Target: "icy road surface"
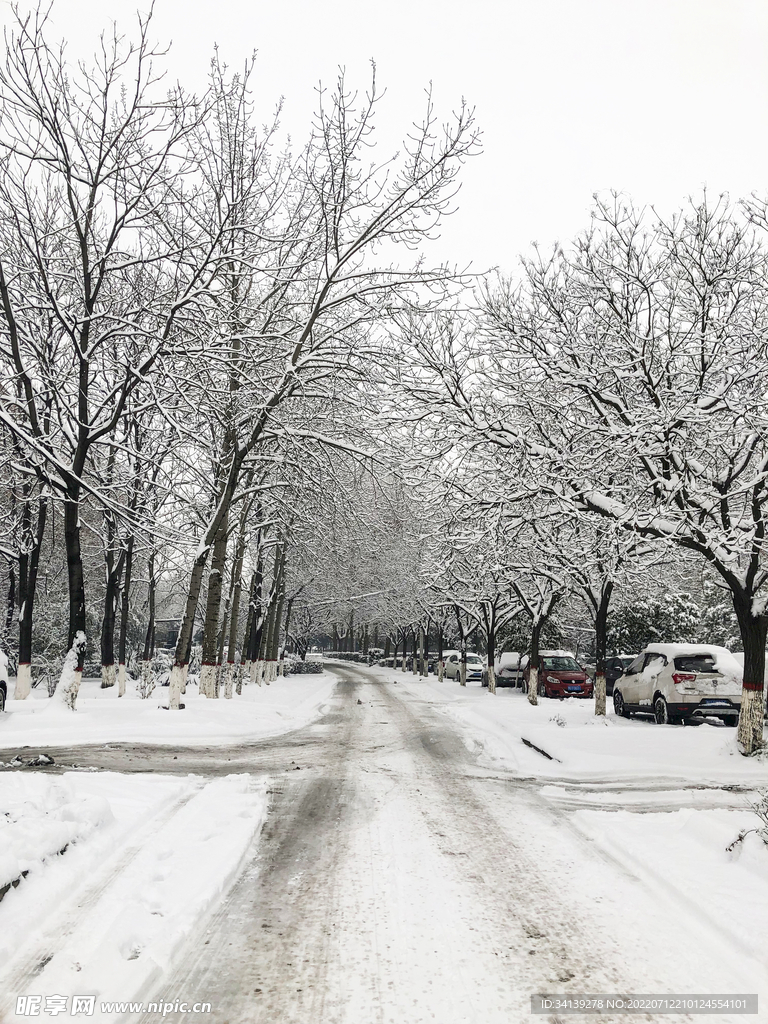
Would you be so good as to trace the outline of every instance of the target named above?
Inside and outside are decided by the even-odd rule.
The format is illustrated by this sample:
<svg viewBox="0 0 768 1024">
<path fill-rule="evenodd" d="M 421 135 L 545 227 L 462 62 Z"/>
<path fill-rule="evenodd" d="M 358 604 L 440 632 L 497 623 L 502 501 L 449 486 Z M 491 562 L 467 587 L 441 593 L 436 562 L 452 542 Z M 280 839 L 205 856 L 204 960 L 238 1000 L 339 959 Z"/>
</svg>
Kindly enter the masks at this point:
<svg viewBox="0 0 768 1024">
<path fill-rule="evenodd" d="M 414 683 L 405 688 L 357 666 L 333 667 L 341 679 L 330 714 L 303 730 L 248 747 L 206 751 L 131 748 L 130 758 L 122 749 L 70 751 L 73 760 L 122 770 L 214 774 L 249 771 L 270 776 L 270 810 L 256 851 L 213 915 L 197 928 L 147 999 L 211 1002 L 211 1014 L 165 1014 L 165 1021 L 205 1021 L 209 1024 L 507 1024 L 548 1019 L 529 1015 L 531 993 L 760 993 L 763 1004 L 768 993 L 764 952 L 736 930 L 723 933 L 708 914 L 706 894 L 691 900 L 637 864 L 630 851 L 601 842 L 599 825 L 584 819 L 584 800 L 572 808 L 549 778 L 541 780 L 478 767 L 456 724 Z M 619 1019 L 676 1021 L 701 1018 L 650 1015 Z M 717 1021 L 768 1019 L 761 1017 L 708 1017 Z M 685 788 L 670 796 L 688 806 Z M 724 794 L 718 790 L 712 805 L 722 810 Z M 155 1024 L 158 1014 L 138 1018 Z"/>
</svg>

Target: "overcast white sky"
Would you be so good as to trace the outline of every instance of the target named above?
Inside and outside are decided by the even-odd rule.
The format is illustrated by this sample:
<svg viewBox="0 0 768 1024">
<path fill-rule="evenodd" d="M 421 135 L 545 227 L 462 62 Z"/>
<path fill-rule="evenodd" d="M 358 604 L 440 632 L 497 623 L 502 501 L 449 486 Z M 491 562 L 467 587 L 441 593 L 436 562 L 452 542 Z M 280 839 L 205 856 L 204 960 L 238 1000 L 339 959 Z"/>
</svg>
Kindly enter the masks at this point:
<svg viewBox="0 0 768 1024">
<path fill-rule="evenodd" d="M 465 171 L 459 210 L 432 249 L 433 256 L 485 268 L 497 264 L 509 271 L 534 239 L 545 245 L 572 237 L 587 222 L 592 193 L 613 187 L 667 210 L 703 187 L 738 195 L 768 191 L 768 4 L 763 0 L 477 0 L 473 3 L 450 0 L 378 0 L 248 0 L 156 0 L 156 36 L 173 42 L 169 64 L 174 75 L 196 88 L 203 82 L 214 41 L 230 64 L 239 63 L 253 48 L 259 51 L 259 97 L 266 113 L 281 95 L 286 99 L 284 122 L 298 141 L 304 139 L 318 78 L 330 83 L 342 64 L 351 80 L 365 86 L 372 58 L 389 93 L 381 111 L 382 135 L 389 138 L 420 115 L 426 83 L 432 81 L 439 108 L 446 112 L 463 97 L 475 107 L 484 135 L 484 152 Z M 78 52 L 91 48 L 99 27 L 112 18 L 129 31 L 137 5 L 136 0 L 54 0 L 54 23 Z"/>
</svg>

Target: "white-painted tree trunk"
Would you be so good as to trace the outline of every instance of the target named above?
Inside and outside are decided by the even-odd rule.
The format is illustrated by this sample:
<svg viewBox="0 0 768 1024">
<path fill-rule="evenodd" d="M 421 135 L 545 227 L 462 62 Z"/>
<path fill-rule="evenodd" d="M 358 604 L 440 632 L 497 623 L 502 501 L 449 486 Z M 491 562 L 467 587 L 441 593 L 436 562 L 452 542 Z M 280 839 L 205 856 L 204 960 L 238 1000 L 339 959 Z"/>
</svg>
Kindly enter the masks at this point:
<svg viewBox="0 0 768 1024">
<path fill-rule="evenodd" d="M 406 672 L 407 668 L 407 654 L 405 648 L 404 648 L 402 656 L 402 660 L 401 667 L 402 672 Z"/>
<path fill-rule="evenodd" d="M 606 679 L 604 673 L 596 673 L 594 683 L 595 715 L 605 716 L 606 712 Z"/>
<path fill-rule="evenodd" d="M 742 692 L 741 701 L 741 709 L 739 719 L 737 736 L 738 744 L 742 752 L 746 754 L 753 754 L 762 747 L 763 737 L 764 691 L 744 688 Z"/>
<path fill-rule="evenodd" d="M 27 699 L 31 691 L 31 665 L 27 663 L 25 664 L 19 664 L 17 672 L 14 694 L 14 699 L 19 700 Z"/>
<path fill-rule="evenodd" d="M 113 663 L 112 665 L 102 665 L 101 670 L 101 688 L 112 688 L 115 684 L 115 667 Z"/>
<path fill-rule="evenodd" d="M 233 693 L 233 679 L 234 665 L 228 662 L 223 668 L 224 670 L 224 676 L 223 691 L 225 699 L 232 699 Z"/>
<path fill-rule="evenodd" d="M 258 686 L 262 686 L 262 679 L 264 667 L 263 660 L 258 659 L 252 663 L 252 670 L 251 681 L 256 683 Z"/>
<path fill-rule="evenodd" d="M 238 666 L 239 673 L 237 694 L 242 693 L 242 686 L 247 684 L 252 681 L 252 664 L 250 660 L 244 663 L 240 662 Z"/>
<path fill-rule="evenodd" d="M 125 695 L 126 687 L 126 668 L 125 664 L 120 664 L 118 667 L 118 697 L 121 697 Z"/>
<path fill-rule="evenodd" d="M 444 659 L 441 658 L 438 663 L 438 678 L 439 682 L 443 682 L 444 678 L 444 672 L 445 664 Z"/>
<path fill-rule="evenodd" d="M 188 672 L 188 665 L 181 666 L 175 665 L 171 669 L 169 689 L 169 707 L 176 710 L 180 709 L 180 697 L 183 689 L 186 685 L 186 680 Z"/>
<path fill-rule="evenodd" d="M 82 676 L 82 670 L 77 668 L 80 653 L 86 645 L 87 641 L 84 633 L 80 631 L 76 634 L 72 648 L 68 652 L 65 658 L 58 684 L 51 702 L 53 706 L 63 706 L 75 711 L 77 698 Z"/>
<path fill-rule="evenodd" d="M 216 686 L 217 666 L 214 664 L 202 664 L 200 674 L 199 693 L 210 699 L 214 699 L 216 695 Z"/>
<path fill-rule="evenodd" d="M 494 667 L 489 664 L 488 669 L 488 689 L 490 693 L 495 694 L 496 692 L 496 683 Z"/>
<path fill-rule="evenodd" d="M 538 677 L 539 673 L 537 668 L 531 667 L 529 671 L 528 696 L 529 702 L 533 705 L 538 705 Z"/>
</svg>

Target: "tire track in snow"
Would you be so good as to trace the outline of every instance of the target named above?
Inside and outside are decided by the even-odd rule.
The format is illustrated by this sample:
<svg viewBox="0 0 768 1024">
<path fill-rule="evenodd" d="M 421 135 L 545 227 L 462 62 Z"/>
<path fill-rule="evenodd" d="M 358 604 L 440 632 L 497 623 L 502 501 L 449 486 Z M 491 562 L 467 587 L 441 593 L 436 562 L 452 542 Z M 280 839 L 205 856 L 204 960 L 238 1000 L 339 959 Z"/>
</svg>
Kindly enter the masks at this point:
<svg viewBox="0 0 768 1024">
<path fill-rule="evenodd" d="M 55 953 L 82 923 L 114 881 L 141 852 L 148 839 L 162 829 L 200 790 L 203 779 L 189 791 L 172 799 L 146 820 L 118 854 L 109 856 L 100 864 L 95 873 L 74 892 L 67 895 L 54 916 L 46 919 L 44 931 L 22 947 L 12 961 L 7 965 L 0 979 L 0 984 L 5 992 L 24 994 L 31 990 L 31 985 Z"/>
</svg>

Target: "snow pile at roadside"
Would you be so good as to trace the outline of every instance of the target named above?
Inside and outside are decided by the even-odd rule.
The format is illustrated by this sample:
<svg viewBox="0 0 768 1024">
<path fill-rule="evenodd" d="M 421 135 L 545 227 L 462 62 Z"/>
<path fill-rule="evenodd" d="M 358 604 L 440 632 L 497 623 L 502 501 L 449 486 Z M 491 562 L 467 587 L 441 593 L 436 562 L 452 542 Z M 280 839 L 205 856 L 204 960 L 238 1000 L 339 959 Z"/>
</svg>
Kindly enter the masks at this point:
<svg viewBox="0 0 768 1024">
<path fill-rule="evenodd" d="M 712 784 L 744 783 L 756 787 L 768 785 L 768 758 L 744 758 L 738 753 L 735 728 L 705 723 L 697 727 L 659 726 L 649 717 L 618 718 L 611 712 L 605 717 L 594 716 L 594 701 L 576 698 L 561 701 L 543 698 L 534 707 L 520 690 L 500 687 L 495 696 L 479 686 L 462 687 L 455 681 L 439 682 L 433 675 L 426 680 L 389 670 L 375 669 L 379 678 L 405 686 L 414 694 L 426 699 L 462 726 L 469 748 L 479 751 L 479 761 L 483 766 L 531 775 L 596 782 L 665 777 Z"/>
<path fill-rule="evenodd" d="M 32 874 L 0 904 L 0 931 L 9 963 L 1 981 L 7 1019 L 14 1019 L 14 996 L 25 991 L 59 995 L 96 994 L 97 1014 L 100 1000 L 116 1001 L 147 998 L 179 950 L 238 875 L 267 813 L 267 780 L 233 774 L 207 783 L 193 776 L 186 779 L 147 779 L 104 773 L 97 776 L 69 776 L 76 788 L 97 790 L 108 778 L 119 797 L 114 824 L 102 830 L 100 843 L 92 840 L 70 850 L 35 879 Z M 45 964 L 32 981 L 14 970 L 14 962 Z"/>
<path fill-rule="evenodd" d="M 74 843 L 84 840 L 96 829 L 114 821 L 108 802 L 102 797 L 75 793 L 67 779 L 14 772 L 3 774 L 0 790 L 0 889 L 14 881 Z"/>
<path fill-rule="evenodd" d="M 686 808 L 664 813 L 636 813 L 630 810 L 576 810 L 571 819 L 578 830 L 613 860 L 618 861 L 655 891 L 658 897 L 692 915 L 704 932 L 716 935 L 727 934 L 729 942 L 749 958 L 768 947 L 768 846 L 753 833 L 729 852 L 727 848 L 742 829 L 760 824 L 745 801 L 743 810 Z M 743 904 L 748 899 L 750 927 L 746 932 L 734 908 Z"/>
<path fill-rule="evenodd" d="M 0 749 L 12 749 L 26 745 L 38 747 L 95 743 L 124 742 L 176 745 L 222 745 L 230 742 L 262 739 L 302 727 L 318 717 L 329 700 L 337 681 L 329 672 L 320 674 L 279 677 L 270 686 L 245 685 L 242 694 L 229 699 L 209 699 L 199 694 L 195 683 L 190 683 L 182 699 L 185 709 L 171 712 L 162 706 L 168 704 L 168 687 L 158 687 L 149 699 L 142 700 L 131 685 L 122 699 L 117 697 L 117 687 L 101 689 L 100 680 L 84 680 L 81 685 L 76 710 L 72 711 L 36 690 L 25 701 L 9 700 L 6 706 L 7 714 L 0 716 Z"/>
</svg>

